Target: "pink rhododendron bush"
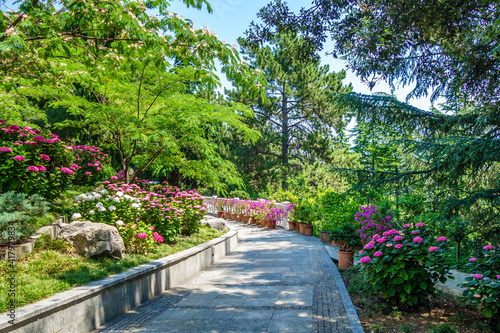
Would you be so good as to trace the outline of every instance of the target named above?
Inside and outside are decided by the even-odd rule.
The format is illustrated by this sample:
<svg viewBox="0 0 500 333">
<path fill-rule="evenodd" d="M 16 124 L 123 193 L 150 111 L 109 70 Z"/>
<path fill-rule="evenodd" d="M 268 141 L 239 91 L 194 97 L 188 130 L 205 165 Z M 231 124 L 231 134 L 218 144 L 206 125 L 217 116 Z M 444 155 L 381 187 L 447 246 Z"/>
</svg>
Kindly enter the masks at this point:
<svg viewBox="0 0 500 333">
<path fill-rule="evenodd" d="M 39 194 L 47 198 L 52 198 L 65 189 L 71 181 L 75 171 L 69 168 L 73 157 L 71 151 L 57 136 L 49 131 L 7 124 L 0 119 L 0 174 L 0 189 L 2 193 L 12 190 L 29 194 Z"/>
<path fill-rule="evenodd" d="M 467 288 L 463 294 L 465 300 L 471 304 L 478 306 L 479 312 L 483 314 L 491 320 L 490 324 L 491 328 L 500 331 L 500 244 L 495 246 L 489 245 L 484 245 L 482 256 L 477 258 L 470 258 L 467 266 L 470 267 L 473 274 L 472 277 L 467 277 L 465 283 L 459 286 Z"/>
<path fill-rule="evenodd" d="M 77 146 L 71 146 L 76 161 L 69 167 L 76 171 L 74 177 L 73 184 L 80 185 L 93 185 L 98 181 L 105 179 L 106 175 L 105 170 L 110 169 L 109 165 L 110 161 L 109 156 L 100 150 L 97 146 L 75 145 Z"/>
<path fill-rule="evenodd" d="M 179 234 L 189 235 L 197 231 L 206 210 L 206 206 L 203 202 L 204 198 L 194 191 L 181 191 L 176 187 L 171 187 L 165 183 L 152 187 L 152 190 L 146 190 L 135 184 L 113 183 L 105 180 L 104 184 L 106 188 L 98 192 L 85 193 L 75 197 L 78 207 L 78 212 L 72 215 L 72 220 L 86 220 L 98 223 L 105 223 L 116 226 L 122 237 L 128 250 L 135 253 L 146 253 L 158 244 L 164 242 L 173 243 Z M 117 176 L 112 178 L 117 181 Z"/>
<path fill-rule="evenodd" d="M 387 301 L 393 305 L 414 307 L 425 302 L 428 296 L 437 292 L 434 286 L 437 281 L 444 282 L 449 278 L 453 278 L 449 273 L 449 267 L 445 262 L 445 252 L 448 248 L 448 242 L 446 237 L 435 237 L 425 223 L 418 223 L 414 226 L 406 223 L 403 230 L 392 229 L 379 234 L 375 234 L 360 253 L 361 273 L 368 282 L 372 284 L 374 290 L 380 292 Z"/>
</svg>

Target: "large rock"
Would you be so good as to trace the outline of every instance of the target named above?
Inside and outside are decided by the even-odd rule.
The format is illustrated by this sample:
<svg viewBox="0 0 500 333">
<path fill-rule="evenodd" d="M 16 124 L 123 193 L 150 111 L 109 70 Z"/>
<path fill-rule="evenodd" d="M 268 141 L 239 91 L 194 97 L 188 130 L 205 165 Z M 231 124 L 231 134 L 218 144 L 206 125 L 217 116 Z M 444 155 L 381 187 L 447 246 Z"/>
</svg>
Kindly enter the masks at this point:
<svg viewBox="0 0 500 333">
<path fill-rule="evenodd" d="M 105 257 L 117 259 L 121 259 L 122 258 L 125 247 L 123 240 L 116 227 L 101 223 L 95 223 L 87 221 L 75 221 L 70 224 L 63 226 L 59 234 L 59 238 L 68 242 L 75 248 L 76 252 L 82 256 L 96 258 Z"/>
<path fill-rule="evenodd" d="M 199 222 L 204 225 L 208 225 L 211 228 L 221 231 L 228 229 L 228 227 L 224 219 L 211 217 L 206 215 L 204 219 Z"/>
</svg>

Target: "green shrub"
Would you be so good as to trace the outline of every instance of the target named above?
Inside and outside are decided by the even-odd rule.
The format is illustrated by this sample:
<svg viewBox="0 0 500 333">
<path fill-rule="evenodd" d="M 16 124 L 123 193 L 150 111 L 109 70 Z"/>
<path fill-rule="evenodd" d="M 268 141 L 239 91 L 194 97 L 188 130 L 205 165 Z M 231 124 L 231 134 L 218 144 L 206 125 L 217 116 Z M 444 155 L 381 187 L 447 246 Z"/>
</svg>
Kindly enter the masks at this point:
<svg viewBox="0 0 500 333">
<path fill-rule="evenodd" d="M 24 193 L 17 193 L 13 191 L 8 192 L 0 195 L 0 233 L 1 235 L 0 244 L 5 244 L 7 239 L 7 231 L 11 222 L 14 222 L 16 240 L 19 240 L 34 233 L 40 225 L 37 223 L 49 210 L 49 204 L 44 198 L 39 195 L 35 195 L 29 196 Z"/>
<path fill-rule="evenodd" d="M 61 239 L 52 239 L 52 237 L 48 234 L 43 234 L 36 240 L 35 244 L 34 251 L 39 251 L 48 250 L 57 251 L 62 253 L 66 253 L 70 251 L 71 247 L 72 248 L 70 244 Z"/>
<path fill-rule="evenodd" d="M 434 285 L 437 281 L 444 282 L 453 276 L 448 275 L 449 267 L 443 260 L 445 252 L 448 248 L 446 237 L 441 237 L 436 240 L 431 236 L 433 232 L 423 223 L 419 223 L 412 227 L 407 223 L 402 232 L 394 229 L 384 232 L 382 237 L 376 234 L 360 253 L 360 263 L 365 266 L 361 271 L 365 279 L 373 285 L 375 291 L 380 292 L 385 299 L 391 304 L 399 306 L 416 306 L 425 302 L 427 296 L 436 292 Z"/>
<path fill-rule="evenodd" d="M 477 258 L 470 258 L 468 266 L 472 269 L 473 277 L 466 277 L 466 283 L 459 285 L 466 288 L 463 294 L 463 298 L 470 304 L 478 306 L 478 311 L 490 319 L 490 324 L 493 330 L 500 330 L 500 245 L 486 245 L 483 249 L 483 253 Z"/>
<path fill-rule="evenodd" d="M 456 333 L 457 331 L 455 326 L 447 324 L 442 324 L 438 326 L 433 326 L 430 332 L 433 333 Z"/>
</svg>

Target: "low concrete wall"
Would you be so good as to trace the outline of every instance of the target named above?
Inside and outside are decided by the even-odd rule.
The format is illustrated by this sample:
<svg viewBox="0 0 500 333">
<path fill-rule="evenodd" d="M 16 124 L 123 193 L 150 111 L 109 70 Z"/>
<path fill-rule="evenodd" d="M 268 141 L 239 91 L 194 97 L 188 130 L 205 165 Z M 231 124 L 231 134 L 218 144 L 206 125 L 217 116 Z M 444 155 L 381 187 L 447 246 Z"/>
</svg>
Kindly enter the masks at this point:
<svg viewBox="0 0 500 333">
<path fill-rule="evenodd" d="M 5 251 L 1 256 L 5 260 L 9 260 L 8 252 L 14 252 L 16 260 L 23 258 L 27 254 L 31 253 L 33 251 L 36 240 L 41 237 L 42 234 L 48 234 L 54 239 L 58 237 L 61 229 L 61 224 L 67 223 L 67 220 L 65 216 L 60 216 L 58 220 L 50 225 L 40 228 L 36 233 L 29 237 L 27 241 L 21 244 L 16 245 L 14 251 Z"/>
<path fill-rule="evenodd" d="M 87 333 L 166 290 L 179 284 L 209 266 L 222 257 L 233 251 L 238 245 L 238 231 L 232 228 L 228 233 L 218 238 L 179 253 L 130 269 L 125 272 L 79 287 L 60 293 L 39 302 L 16 309 L 16 319 L 13 325 L 8 323 L 9 318 L 6 312 L 0 315 L 0 332 L 47 333 L 63 332 L 68 333 Z"/>
</svg>

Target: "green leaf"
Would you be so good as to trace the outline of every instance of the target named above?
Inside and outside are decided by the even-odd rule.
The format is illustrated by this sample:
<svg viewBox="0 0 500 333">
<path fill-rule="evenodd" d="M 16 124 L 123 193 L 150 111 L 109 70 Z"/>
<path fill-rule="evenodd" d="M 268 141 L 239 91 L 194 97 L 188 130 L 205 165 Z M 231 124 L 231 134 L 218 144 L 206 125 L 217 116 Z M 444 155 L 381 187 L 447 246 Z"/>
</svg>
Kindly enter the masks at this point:
<svg viewBox="0 0 500 333">
<path fill-rule="evenodd" d="M 387 291 L 389 292 L 387 292 L 390 297 L 393 297 L 394 296 L 396 291 L 394 287 L 392 287 Z"/>
<path fill-rule="evenodd" d="M 411 290 L 412 290 L 412 288 L 410 284 L 405 284 L 403 288 L 407 294 L 410 294 Z"/>
<path fill-rule="evenodd" d="M 427 289 L 427 283 L 425 281 L 421 281 L 419 284 L 420 287 L 425 290 Z"/>
</svg>

